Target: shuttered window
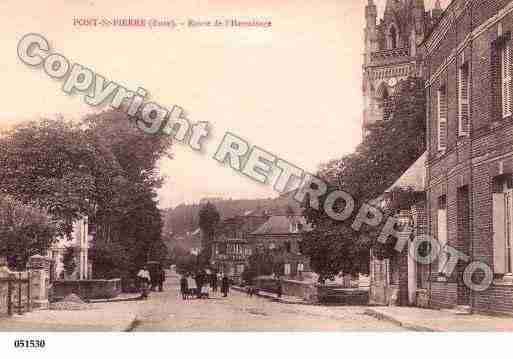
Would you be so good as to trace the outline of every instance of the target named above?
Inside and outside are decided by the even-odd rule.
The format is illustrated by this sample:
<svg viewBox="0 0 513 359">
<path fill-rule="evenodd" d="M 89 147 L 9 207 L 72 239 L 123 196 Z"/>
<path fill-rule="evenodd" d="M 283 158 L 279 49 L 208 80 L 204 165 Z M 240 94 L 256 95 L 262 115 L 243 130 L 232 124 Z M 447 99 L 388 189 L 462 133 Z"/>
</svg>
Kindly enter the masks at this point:
<svg viewBox="0 0 513 359">
<path fill-rule="evenodd" d="M 499 274 L 506 274 L 506 254 L 505 250 L 506 246 L 506 238 L 505 193 L 493 193 L 493 231 L 494 265 L 494 273 Z"/>
<path fill-rule="evenodd" d="M 513 191 L 510 187 L 511 182 L 511 178 L 500 180 L 499 184 L 502 189 L 501 193 L 493 193 L 493 210 L 492 215 L 493 245 L 494 273 L 502 275 L 513 273 Z"/>
<path fill-rule="evenodd" d="M 513 58 L 511 42 L 510 40 L 501 47 L 501 78 L 502 100 L 502 110 L 503 118 L 505 118 L 512 115 L 513 107 Z"/>
<path fill-rule="evenodd" d="M 438 273 L 442 273 L 447 263 L 448 256 L 446 251 L 447 239 L 447 210 L 444 208 L 438 210 L 437 227 L 438 237 L 438 241 L 440 246 L 440 250 L 438 258 Z"/>
<path fill-rule="evenodd" d="M 459 128 L 459 136 L 466 136 L 469 134 L 470 120 L 469 97 L 469 69 L 468 62 L 459 68 L 458 77 L 459 101 L 459 112 L 458 116 Z"/>
<path fill-rule="evenodd" d="M 447 100 L 446 91 L 445 87 L 441 87 L 437 93 L 437 106 L 438 138 L 438 151 L 445 151 L 447 147 Z"/>
</svg>

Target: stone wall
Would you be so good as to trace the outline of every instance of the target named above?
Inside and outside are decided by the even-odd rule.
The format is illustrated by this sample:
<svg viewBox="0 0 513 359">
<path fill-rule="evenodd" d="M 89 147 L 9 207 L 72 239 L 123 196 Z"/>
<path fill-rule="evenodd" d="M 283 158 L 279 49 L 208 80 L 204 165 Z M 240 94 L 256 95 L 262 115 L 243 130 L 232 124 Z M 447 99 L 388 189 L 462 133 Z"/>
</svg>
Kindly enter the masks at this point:
<svg viewBox="0 0 513 359">
<path fill-rule="evenodd" d="M 103 280 L 99 279 L 97 280 L 61 280 L 53 282 L 53 299 L 58 300 L 63 298 L 70 294 L 75 294 L 84 299 L 109 299 L 117 297 L 121 292 L 121 279 L 117 279 Z"/>
<path fill-rule="evenodd" d="M 292 296 L 304 299 L 306 301 L 311 302 L 315 302 L 317 299 L 317 290 L 315 284 L 311 282 L 297 281 L 296 280 L 282 279 L 282 294 L 286 296 Z M 266 291 L 272 293 L 277 293 L 278 284 L 278 280 L 274 278 L 270 277 L 258 277 L 255 281 L 255 286 L 261 290 Z"/>
</svg>

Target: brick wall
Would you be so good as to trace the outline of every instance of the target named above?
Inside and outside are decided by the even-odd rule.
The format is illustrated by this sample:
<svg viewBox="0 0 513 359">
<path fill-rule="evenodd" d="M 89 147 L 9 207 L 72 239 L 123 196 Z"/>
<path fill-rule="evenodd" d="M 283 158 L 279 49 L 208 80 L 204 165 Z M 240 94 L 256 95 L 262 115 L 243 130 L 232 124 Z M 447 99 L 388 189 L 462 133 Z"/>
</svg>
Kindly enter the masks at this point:
<svg viewBox="0 0 513 359">
<path fill-rule="evenodd" d="M 448 244 L 467 254 L 472 258 L 487 263 L 493 268 L 492 211 L 492 198 L 491 185 L 500 161 L 505 161 L 504 157 L 510 153 L 513 145 L 513 119 L 504 120 L 498 114 L 498 93 L 496 89 L 497 61 L 494 42 L 498 36 L 498 22 L 492 22 L 463 47 L 458 48 L 473 30 L 484 24 L 513 2 L 512 0 L 492 0 L 472 1 L 458 0 L 451 3 L 447 12 L 446 20 L 455 19 L 438 45 L 434 47 L 434 40 L 442 30 L 439 26 L 427 41 L 425 51 L 425 65 L 428 82 L 427 97 L 429 110 L 428 159 L 428 186 L 427 195 L 430 219 L 429 233 L 437 237 L 437 211 L 438 197 L 446 194 L 447 204 Z M 469 293 L 463 285 L 461 275 L 465 267 L 461 263 L 452 277 L 443 282 L 438 281 L 437 264 L 433 263 L 431 275 L 431 305 L 436 308 L 442 308 L 469 303 Z M 463 60 L 471 62 L 471 138 L 458 138 L 458 120 L 457 71 Z M 494 285 L 486 292 L 473 294 L 475 309 L 490 312 L 513 313 L 513 286 Z M 448 146 L 445 154 L 437 153 L 436 92 L 443 83 L 448 87 Z M 513 12 L 500 19 L 504 33 L 513 30 Z M 510 164 L 503 162 L 500 166 L 507 170 L 509 165 L 513 174 L 513 159 Z"/>
<path fill-rule="evenodd" d="M 441 282 L 433 281 L 431 284 L 431 297 L 430 299 L 431 307 L 435 309 L 450 308 L 454 307 L 454 306 L 457 301 L 457 284 L 453 282 Z"/>
<path fill-rule="evenodd" d="M 513 314 L 513 286 L 509 285 L 494 285 L 484 292 L 475 294 L 474 299 L 474 308 L 476 312 L 495 314 L 505 314 L 509 315 Z"/>
</svg>

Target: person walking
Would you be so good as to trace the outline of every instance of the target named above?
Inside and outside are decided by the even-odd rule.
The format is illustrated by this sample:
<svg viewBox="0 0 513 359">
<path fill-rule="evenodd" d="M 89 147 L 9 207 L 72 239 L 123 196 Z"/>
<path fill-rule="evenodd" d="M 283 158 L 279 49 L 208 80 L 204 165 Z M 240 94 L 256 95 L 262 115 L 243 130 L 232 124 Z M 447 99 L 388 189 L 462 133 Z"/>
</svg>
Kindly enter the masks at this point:
<svg viewBox="0 0 513 359">
<path fill-rule="evenodd" d="M 227 297 L 228 296 L 229 288 L 229 279 L 226 274 L 225 274 L 222 279 L 221 292 L 222 290 L 223 296 L 223 297 Z"/>
<path fill-rule="evenodd" d="M 158 275 L 159 273 L 158 280 L 158 286 L 159 292 L 163 292 L 163 285 L 166 279 L 166 274 L 163 268 L 160 265 Z"/>
<path fill-rule="evenodd" d="M 188 296 L 191 296 L 195 294 L 195 282 L 193 278 L 192 279 L 192 274 L 188 274 L 187 276 L 188 288 Z"/>
<path fill-rule="evenodd" d="M 211 284 L 211 286 L 213 293 L 217 293 L 218 288 L 218 284 L 217 275 L 216 273 L 212 273 L 210 278 Z"/>
<path fill-rule="evenodd" d="M 199 270 L 196 274 L 195 278 L 197 295 L 198 299 L 202 298 L 201 297 L 203 284 L 204 284 L 204 277 L 202 272 L 200 271 Z"/>
<path fill-rule="evenodd" d="M 182 297 L 183 301 L 187 299 L 188 291 L 188 283 L 187 279 L 185 275 L 182 275 L 180 281 L 180 290 Z"/>
<path fill-rule="evenodd" d="M 148 298 L 148 294 L 151 278 L 150 279 L 150 274 L 145 265 L 138 273 L 137 276 L 139 280 L 139 284 L 141 291 L 141 295 L 140 299 L 146 299 Z"/>
<path fill-rule="evenodd" d="M 278 277 L 277 286 L 277 292 L 278 298 L 281 298 L 282 296 L 282 281 L 281 277 Z"/>
</svg>

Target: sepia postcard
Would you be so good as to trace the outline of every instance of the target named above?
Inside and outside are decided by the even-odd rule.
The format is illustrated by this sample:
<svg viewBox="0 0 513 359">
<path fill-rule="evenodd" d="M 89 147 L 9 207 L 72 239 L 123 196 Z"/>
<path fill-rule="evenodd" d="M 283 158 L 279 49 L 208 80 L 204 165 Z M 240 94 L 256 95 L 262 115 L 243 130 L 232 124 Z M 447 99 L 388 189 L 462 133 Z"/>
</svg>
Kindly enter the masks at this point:
<svg viewBox="0 0 513 359">
<path fill-rule="evenodd" d="M 2 0 L 0 7 L 1 80 L 0 115 L 0 329 L 12 353 L 44 351 L 56 346 L 56 333 L 105 333 L 121 343 L 142 337 L 137 332 L 155 332 L 150 342 L 192 343 L 177 356 L 200 357 L 203 350 L 230 351 L 234 333 L 274 333 L 267 350 L 248 339 L 229 355 L 260 356 L 291 347 L 306 357 L 317 352 L 301 352 L 302 342 L 319 332 L 350 342 L 351 333 L 371 333 L 366 342 L 392 332 L 404 338 L 413 332 L 513 332 L 513 0 L 110 0 L 65 0 L 29 1 Z M 301 333 L 299 338 L 279 348 L 280 334 Z M 321 348 L 331 355 L 327 344 L 312 344 L 309 349 Z M 229 332 L 221 345 L 212 335 Z M 102 336 L 87 341 L 100 344 Z M 366 348 L 365 341 L 353 347 Z"/>
</svg>

